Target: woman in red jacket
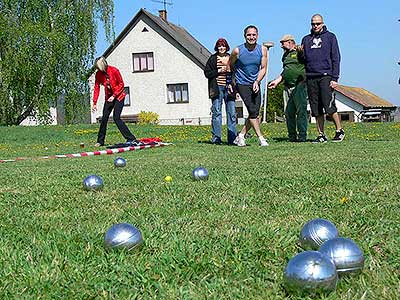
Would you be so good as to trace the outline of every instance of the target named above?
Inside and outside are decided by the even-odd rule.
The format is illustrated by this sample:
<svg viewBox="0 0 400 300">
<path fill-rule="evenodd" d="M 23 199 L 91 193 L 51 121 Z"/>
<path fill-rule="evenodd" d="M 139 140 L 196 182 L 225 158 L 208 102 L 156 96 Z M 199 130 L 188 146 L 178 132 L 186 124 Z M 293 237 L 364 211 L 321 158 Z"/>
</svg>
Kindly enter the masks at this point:
<svg viewBox="0 0 400 300">
<path fill-rule="evenodd" d="M 113 119 L 121 133 L 127 141 L 127 143 L 134 142 L 136 139 L 124 122 L 120 118 L 121 113 L 124 106 L 124 100 L 126 95 L 124 91 L 124 83 L 121 74 L 117 68 L 109 65 L 104 57 L 98 57 L 95 62 L 95 66 L 97 70 L 95 77 L 95 83 L 94 90 L 92 111 L 97 111 L 97 102 L 99 95 L 100 85 L 104 85 L 105 95 L 105 100 L 101 122 L 98 134 L 97 142 L 94 146 L 99 147 L 104 145 L 107 128 L 107 123 L 112 110 L 113 110 Z"/>
</svg>

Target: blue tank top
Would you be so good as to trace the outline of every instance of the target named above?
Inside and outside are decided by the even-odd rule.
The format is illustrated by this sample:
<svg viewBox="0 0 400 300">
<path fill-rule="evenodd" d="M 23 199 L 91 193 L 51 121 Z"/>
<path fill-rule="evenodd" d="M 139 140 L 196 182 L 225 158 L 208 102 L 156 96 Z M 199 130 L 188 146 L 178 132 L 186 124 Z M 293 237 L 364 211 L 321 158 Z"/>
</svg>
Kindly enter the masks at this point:
<svg viewBox="0 0 400 300">
<path fill-rule="evenodd" d="M 244 44 L 238 46 L 239 51 L 239 55 L 237 60 L 235 63 L 235 69 L 236 67 L 235 75 L 236 83 L 243 85 L 252 85 L 257 79 L 260 68 L 262 56 L 262 46 L 256 43 L 256 47 L 251 51 L 249 51 Z"/>
</svg>

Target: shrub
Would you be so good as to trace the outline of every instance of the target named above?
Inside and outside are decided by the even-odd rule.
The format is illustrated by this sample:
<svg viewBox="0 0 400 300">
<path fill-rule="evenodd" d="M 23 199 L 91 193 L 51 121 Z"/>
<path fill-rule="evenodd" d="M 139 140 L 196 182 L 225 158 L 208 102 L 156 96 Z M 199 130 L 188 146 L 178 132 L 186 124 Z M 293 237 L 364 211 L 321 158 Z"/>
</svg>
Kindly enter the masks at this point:
<svg viewBox="0 0 400 300">
<path fill-rule="evenodd" d="M 141 124 L 158 124 L 159 122 L 159 116 L 158 114 L 153 112 L 149 112 L 141 111 L 138 115 L 138 123 Z"/>
</svg>

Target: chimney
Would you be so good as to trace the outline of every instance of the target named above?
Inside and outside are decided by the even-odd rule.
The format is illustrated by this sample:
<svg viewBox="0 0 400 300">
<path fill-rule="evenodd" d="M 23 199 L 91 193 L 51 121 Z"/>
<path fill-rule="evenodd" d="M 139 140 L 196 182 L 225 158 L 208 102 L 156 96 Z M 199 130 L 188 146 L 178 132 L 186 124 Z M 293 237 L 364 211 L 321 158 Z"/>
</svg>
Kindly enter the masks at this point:
<svg viewBox="0 0 400 300">
<path fill-rule="evenodd" d="M 158 13 L 159 11 L 159 16 L 163 21 L 167 22 L 167 11 L 165 10 L 159 10 Z"/>
</svg>

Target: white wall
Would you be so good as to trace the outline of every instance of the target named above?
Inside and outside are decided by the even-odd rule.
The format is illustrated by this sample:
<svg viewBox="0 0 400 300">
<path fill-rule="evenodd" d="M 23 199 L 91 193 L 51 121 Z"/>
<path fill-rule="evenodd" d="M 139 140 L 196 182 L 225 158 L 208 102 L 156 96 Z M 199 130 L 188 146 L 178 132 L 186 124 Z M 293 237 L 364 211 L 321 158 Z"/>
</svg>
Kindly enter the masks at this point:
<svg viewBox="0 0 400 300">
<path fill-rule="evenodd" d="M 361 122 L 361 118 L 360 113 L 363 109 L 363 106 L 359 104 L 345 96 L 340 93 L 336 92 L 336 105 L 339 113 L 340 112 L 354 112 L 354 122 Z"/>
<path fill-rule="evenodd" d="M 338 92 L 335 92 L 335 102 L 337 109 L 338 112 L 354 112 L 354 122 L 361 122 L 361 118 L 360 113 L 363 109 L 363 106 L 345 96 Z M 311 123 L 316 123 L 315 117 L 311 117 Z M 307 110 L 310 111 L 310 107 L 308 103 L 307 108 Z"/>
<path fill-rule="evenodd" d="M 210 124 L 210 110 L 211 102 L 208 98 L 208 93 L 207 80 L 204 75 L 203 70 L 185 55 L 161 36 L 151 27 L 142 20 L 140 20 L 108 57 L 108 63 L 116 67 L 120 70 L 126 86 L 130 88 L 130 96 L 131 106 L 124 108 L 122 115 L 136 114 L 142 111 L 149 111 L 157 113 L 160 119 L 160 124 L 182 124 L 181 118 L 192 119 L 192 124 L 197 124 L 200 117 L 202 124 Z M 188 83 L 189 97 L 189 103 L 179 103 L 167 104 L 167 84 L 174 84 L 176 83 Z M 143 52 L 153 52 L 154 56 L 154 72 L 133 73 L 132 53 L 140 53 Z M 91 118 L 92 122 L 95 122 L 97 117 L 102 115 L 102 109 L 104 102 L 104 92 L 102 86 L 98 104 L 99 109 L 97 113 L 92 113 Z M 93 89 L 94 80 L 93 75 L 90 81 Z M 143 27 L 147 28 L 149 32 L 142 32 Z"/>
</svg>

